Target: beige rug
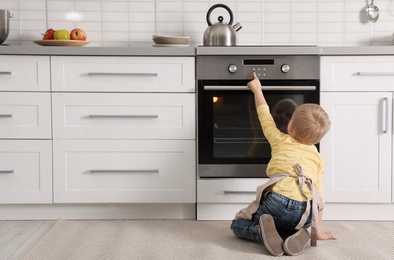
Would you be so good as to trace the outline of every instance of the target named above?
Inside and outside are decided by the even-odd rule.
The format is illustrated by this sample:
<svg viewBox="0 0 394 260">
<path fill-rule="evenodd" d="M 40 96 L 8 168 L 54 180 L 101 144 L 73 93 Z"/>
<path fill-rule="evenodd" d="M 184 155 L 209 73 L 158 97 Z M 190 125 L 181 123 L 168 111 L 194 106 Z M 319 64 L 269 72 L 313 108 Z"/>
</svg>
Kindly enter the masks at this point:
<svg viewBox="0 0 394 260">
<path fill-rule="evenodd" d="M 124 259 L 211 259 L 243 259 L 273 259 L 264 246 L 259 243 L 239 239 L 235 237 L 230 229 L 230 221 L 158 220 L 104 220 L 75 221 L 59 220 L 43 239 L 27 255 L 23 260 L 94 260 L 109 259 L 113 260 Z M 284 256 L 280 258 L 303 259 L 354 259 L 363 260 L 394 259 L 394 222 L 362 222 L 330 221 L 324 223 L 325 229 L 335 232 L 339 236 L 339 240 L 333 241 L 318 241 L 318 247 L 312 247 L 308 246 L 303 254 L 299 256 Z"/>
</svg>

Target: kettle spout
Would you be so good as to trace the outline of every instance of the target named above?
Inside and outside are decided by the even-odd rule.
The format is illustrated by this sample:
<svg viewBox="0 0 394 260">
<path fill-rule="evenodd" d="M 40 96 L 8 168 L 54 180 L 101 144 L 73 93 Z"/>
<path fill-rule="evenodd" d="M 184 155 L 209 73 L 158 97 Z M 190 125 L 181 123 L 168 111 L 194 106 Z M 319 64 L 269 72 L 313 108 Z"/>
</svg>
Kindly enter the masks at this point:
<svg viewBox="0 0 394 260">
<path fill-rule="evenodd" d="M 238 30 L 242 29 L 242 25 L 239 23 L 235 23 L 237 24 L 233 25 L 233 29 L 236 31 L 240 31 Z"/>
</svg>

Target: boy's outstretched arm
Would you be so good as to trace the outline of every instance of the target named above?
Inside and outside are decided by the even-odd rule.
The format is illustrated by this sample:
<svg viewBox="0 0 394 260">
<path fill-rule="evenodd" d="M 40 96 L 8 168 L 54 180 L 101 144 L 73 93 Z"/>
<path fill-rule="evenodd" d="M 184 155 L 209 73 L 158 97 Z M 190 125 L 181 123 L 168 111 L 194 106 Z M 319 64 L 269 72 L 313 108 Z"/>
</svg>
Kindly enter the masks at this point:
<svg viewBox="0 0 394 260">
<path fill-rule="evenodd" d="M 249 82 L 248 83 L 247 85 L 251 90 L 254 93 L 255 101 L 256 108 L 260 106 L 260 105 L 267 104 L 263 94 L 260 81 L 257 76 L 255 72 L 253 72 L 253 80 Z"/>
<path fill-rule="evenodd" d="M 334 233 L 330 232 L 322 231 L 322 226 L 323 210 L 321 210 L 318 215 L 317 232 L 317 239 L 320 240 L 333 240 L 337 239 L 337 237 Z"/>
</svg>

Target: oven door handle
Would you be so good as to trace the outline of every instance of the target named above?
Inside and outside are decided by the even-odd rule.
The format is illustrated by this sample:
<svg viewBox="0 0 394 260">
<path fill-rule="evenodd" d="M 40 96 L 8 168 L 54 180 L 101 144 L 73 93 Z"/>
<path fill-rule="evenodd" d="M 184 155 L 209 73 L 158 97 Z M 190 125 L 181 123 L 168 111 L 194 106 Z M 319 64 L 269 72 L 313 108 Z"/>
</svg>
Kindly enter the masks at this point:
<svg viewBox="0 0 394 260">
<path fill-rule="evenodd" d="M 316 90 L 316 86 L 262 86 L 262 90 L 267 91 L 312 91 Z M 241 91 L 250 90 L 248 86 L 218 86 L 206 85 L 205 87 L 204 85 L 204 90 L 218 90 L 233 91 L 233 90 L 237 91 Z"/>
</svg>

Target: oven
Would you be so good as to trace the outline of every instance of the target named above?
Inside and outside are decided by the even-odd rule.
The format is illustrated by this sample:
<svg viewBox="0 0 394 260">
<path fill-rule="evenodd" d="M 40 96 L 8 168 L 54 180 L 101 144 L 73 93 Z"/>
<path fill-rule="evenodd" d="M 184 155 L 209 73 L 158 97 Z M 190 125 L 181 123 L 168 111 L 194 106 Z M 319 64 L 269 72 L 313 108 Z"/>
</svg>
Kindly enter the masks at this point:
<svg viewBox="0 0 394 260">
<path fill-rule="evenodd" d="M 266 178 L 266 168 L 271 156 L 270 146 L 263 134 L 257 116 L 253 94 L 246 85 L 252 78 L 252 73 L 256 72 L 261 81 L 264 94 L 278 128 L 284 132 L 296 106 L 305 103 L 319 103 L 319 55 L 280 55 L 276 56 L 262 55 L 257 56 L 247 55 L 207 55 L 205 56 L 198 56 L 196 61 L 198 94 L 197 102 L 198 112 L 198 177 L 203 178 L 218 178 L 222 177 L 237 178 Z"/>
</svg>

